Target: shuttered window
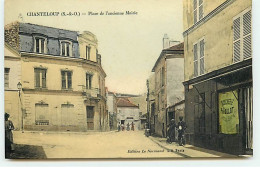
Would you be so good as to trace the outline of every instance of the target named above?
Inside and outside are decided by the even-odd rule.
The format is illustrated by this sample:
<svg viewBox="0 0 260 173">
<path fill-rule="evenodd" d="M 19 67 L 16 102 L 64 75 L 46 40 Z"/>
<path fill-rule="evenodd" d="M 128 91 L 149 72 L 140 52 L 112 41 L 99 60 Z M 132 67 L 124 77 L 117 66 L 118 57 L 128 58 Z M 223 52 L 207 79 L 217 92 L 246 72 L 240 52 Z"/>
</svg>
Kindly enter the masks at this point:
<svg viewBox="0 0 260 173">
<path fill-rule="evenodd" d="M 193 0 L 193 5 L 194 9 L 193 7 L 194 17 L 194 24 L 195 24 L 200 20 L 202 19 L 204 15 L 203 6 L 203 0 Z"/>
<path fill-rule="evenodd" d="M 91 89 L 92 87 L 92 82 L 93 74 L 91 74 L 87 73 L 86 76 L 86 89 Z"/>
<path fill-rule="evenodd" d="M 235 18 L 234 17 L 233 24 L 233 63 L 238 62 L 248 58 L 251 58 L 252 54 L 251 33 L 251 10 L 247 10 L 242 13 Z"/>
<path fill-rule="evenodd" d="M 61 71 L 61 77 L 62 89 L 71 89 L 72 87 L 72 71 Z"/>
<path fill-rule="evenodd" d="M 47 69 L 37 68 L 34 69 L 35 83 L 35 88 L 46 88 L 46 75 Z"/>
<path fill-rule="evenodd" d="M 204 60 L 205 54 L 204 50 L 205 52 L 205 43 L 203 38 L 202 40 L 201 40 L 195 44 L 194 45 L 194 51 L 193 49 L 194 57 L 194 77 L 196 77 L 205 73 Z"/>
<path fill-rule="evenodd" d="M 5 68 L 4 71 L 4 86 L 5 88 L 9 88 L 9 76 L 10 68 Z"/>
</svg>

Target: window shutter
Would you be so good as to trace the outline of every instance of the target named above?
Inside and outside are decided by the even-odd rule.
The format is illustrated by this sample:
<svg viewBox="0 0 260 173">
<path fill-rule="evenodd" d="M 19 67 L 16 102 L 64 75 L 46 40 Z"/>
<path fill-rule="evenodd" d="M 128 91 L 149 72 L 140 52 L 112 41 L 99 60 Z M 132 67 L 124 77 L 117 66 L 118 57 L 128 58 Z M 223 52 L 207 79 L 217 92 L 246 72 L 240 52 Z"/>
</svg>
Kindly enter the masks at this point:
<svg viewBox="0 0 260 173">
<path fill-rule="evenodd" d="M 240 27 L 241 23 L 240 25 L 241 21 L 240 23 L 240 17 L 239 17 L 233 21 L 233 33 L 234 37 L 233 48 L 233 61 L 236 62 L 240 61 L 240 55 L 241 57 L 240 53 L 241 55 L 240 50 L 241 42 L 240 31 L 241 25 Z"/>
<path fill-rule="evenodd" d="M 35 87 L 40 87 L 40 73 L 39 69 L 35 69 Z"/>
<path fill-rule="evenodd" d="M 67 72 L 68 84 L 68 88 L 72 88 L 72 73 L 71 72 Z"/>
<path fill-rule="evenodd" d="M 251 10 L 247 12 L 243 15 L 243 39 L 244 37 L 243 42 L 243 58 L 246 59 L 251 57 L 251 51 L 252 53 L 251 46 Z"/>
<path fill-rule="evenodd" d="M 66 79 L 65 72 L 63 71 L 61 72 L 62 78 L 62 87 L 63 89 L 66 88 Z"/>
<path fill-rule="evenodd" d="M 199 19 L 200 21 L 203 17 L 203 0 L 199 0 Z"/>
<path fill-rule="evenodd" d="M 45 88 L 46 88 L 46 70 L 44 68 L 42 71 L 42 87 Z"/>
<path fill-rule="evenodd" d="M 200 74 L 204 74 L 204 39 L 200 41 Z"/>
<path fill-rule="evenodd" d="M 41 41 L 41 52 L 39 53 L 44 53 L 44 44 L 45 40 L 44 39 L 40 39 Z"/>
<path fill-rule="evenodd" d="M 198 55 L 197 57 L 198 53 L 198 48 L 196 43 L 194 46 L 194 51 L 193 49 L 194 53 L 194 75 L 195 77 L 198 76 Z"/>
<path fill-rule="evenodd" d="M 193 0 L 194 14 L 194 24 L 197 23 L 197 0 Z"/>
</svg>

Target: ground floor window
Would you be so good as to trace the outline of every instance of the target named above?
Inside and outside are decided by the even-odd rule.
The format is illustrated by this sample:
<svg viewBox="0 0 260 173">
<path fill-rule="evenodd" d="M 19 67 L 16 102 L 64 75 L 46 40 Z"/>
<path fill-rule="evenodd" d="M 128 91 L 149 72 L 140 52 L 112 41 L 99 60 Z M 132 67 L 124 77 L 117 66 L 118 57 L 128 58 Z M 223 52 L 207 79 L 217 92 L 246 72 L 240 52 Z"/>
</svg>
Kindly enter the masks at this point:
<svg viewBox="0 0 260 173">
<path fill-rule="evenodd" d="M 87 129 L 90 130 L 94 130 L 94 106 L 88 106 L 86 107 L 87 119 Z"/>
<path fill-rule="evenodd" d="M 76 118 L 74 114 L 74 105 L 72 104 L 62 104 L 61 107 L 61 119 L 62 125 L 75 125 L 75 122 Z"/>
<path fill-rule="evenodd" d="M 218 97 L 219 103 L 218 101 L 219 113 L 219 133 L 226 134 L 238 134 L 239 132 L 239 121 L 238 102 L 238 91 L 236 90 L 232 90 L 234 91 L 231 91 L 219 93 Z"/>
<path fill-rule="evenodd" d="M 49 125 L 49 118 L 48 111 L 49 107 L 48 104 L 38 103 L 40 104 L 36 103 L 38 104 L 35 104 L 35 121 L 36 125 Z"/>
</svg>

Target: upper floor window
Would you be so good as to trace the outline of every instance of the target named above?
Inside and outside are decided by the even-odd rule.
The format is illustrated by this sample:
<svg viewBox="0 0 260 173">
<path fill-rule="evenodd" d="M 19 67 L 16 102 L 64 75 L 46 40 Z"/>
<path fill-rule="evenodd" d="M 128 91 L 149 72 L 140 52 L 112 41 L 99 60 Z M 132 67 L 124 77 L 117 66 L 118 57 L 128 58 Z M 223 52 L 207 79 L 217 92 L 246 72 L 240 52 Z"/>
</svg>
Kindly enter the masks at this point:
<svg viewBox="0 0 260 173">
<path fill-rule="evenodd" d="M 165 67 L 162 67 L 161 70 L 161 86 L 162 88 L 165 84 Z"/>
<path fill-rule="evenodd" d="M 252 54 L 251 45 L 251 9 L 243 12 L 234 18 L 233 23 L 233 60 L 234 62 L 238 62 L 248 58 L 251 58 Z"/>
<path fill-rule="evenodd" d="M 93 74 L 91 74 L 87 73 L 86 76 L 86 89 L 91 89 L 92 87 L 92 82 Z"/>
<path fill-rule="evenodd" d="M 37 37 L 39 36 L 35 37 L 34 38 L 34 52 L 39 53 L 43 53 L 41 54 L 46 53 L 46 38 L 42 37 Z"/>
<path fill-rule="evenodd" d="M 61 41 L 60 44 L 60 48 L 61 56 L 72 56 L 72 43 L 68 41 Z"/>
<path fill-rule="evenodd" d="M 9 88 L 9 76 L 10 68 L 5 68 L 4 71 L 4 86 L 5 88 Z"/>
<path fill-rule="evenodd" d="M 203 12 L 203 0 L 193 0 L 194 14 L 194 24 L 195 24 L 202 19 L 204 15 Z"/>
<path fill-rule="evenodd" d="M 61 80 L 62 84 L 62 89 L 71 89 L 72 87 L 72 71 L 61 71 L 62 82 Z"/>
<path fill-rule="evenodd" d="M 194 77 L 196 77 L 200 75 L 204 74 L 204 56 L 205 58 L 204 53 L 205 55 L 204 50 L 205 44 L 204 39 L 202 39 L 193 45 L 194 47 L 193 51 L 194 55 Z"/>
<path fill-rule="evenodd" d="M 45 69 L 40 68 L 36 68 L 34 69 L 35 81 L 35 87 L 38 88 L 46 88 L 46 74 L 47 70 Z"/>
<path fill-rule="evenodd" d="M 89 60 L 90 60 L 90 55 L 91 47 L 90 46 L 86 46 L 86 59 Z"/>
</svg>

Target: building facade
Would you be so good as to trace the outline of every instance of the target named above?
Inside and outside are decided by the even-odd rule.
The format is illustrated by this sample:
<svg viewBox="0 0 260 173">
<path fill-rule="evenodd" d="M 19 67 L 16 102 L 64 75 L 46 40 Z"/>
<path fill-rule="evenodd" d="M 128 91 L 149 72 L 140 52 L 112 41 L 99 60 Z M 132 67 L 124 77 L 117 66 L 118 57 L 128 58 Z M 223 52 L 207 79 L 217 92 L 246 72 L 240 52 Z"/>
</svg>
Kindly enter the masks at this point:
<svg viewBox="0 0 260 173">
<path fill-rule="evenodd" d="M 178 103 L 184 99 L 184 88 L 182 84 L 184 80 L 184 52 L 183 43 L 180 43 L 169 48 L 162 50 L 162 51 L 153 68 L 152 71 L 155 75 L 155 88 L 154 92 L 155 104 L 155 113 L 154 119 L 155 125 L 154 129 L 156 134 L 166 137 L 167 127 L 171 119 L 177 119 L 174 115 L 174 111 L 169 111 L 169 107 Z"/>
<path fill-rule="evenodd" d="M 22 118 L 23 122 L 21 125 L 25 130 L 37 130 L 72 131 L 105 130 L 108 128 L 108 119 L 106 111 L 105 79 L 106 75 L 101 65 L 101 55 L 98 54 L 97 40 L 94 34 L 88 32 L 84 32 L 80 34 L 78 32 L 27 23 L 16 22 L 5 26 L 5 42 L 19 53 L 19 57 L 20 67 L 14 66 L 10 68 L 10 71 L 16 68 L 21 68 L 20 77 L 22 86 L 21 93 L 21 103 L 23 112 L 22 115 L 15 115 Z M 5 55 L 5 64 L 9 58 Z M 8 99 L 8 95 L 4 96 Z"/>
<path fill-rule="evenodd" d="M 187 125 L 186 136 L 189 143 L 199 146 L 220 151 L 236 154 L 252 153 L 253 134 L 252 130 L 253 126 L 252 122 L 253 118 L 252 109 L 252 74 L 251 33 L 251 11 L 252 1 L 236 0 L 220 0 L 216 1 L 204 0 L 184 0 L 184 33 L 185 77 L 184 85 L 185 87 L 185 113 Z"/>
<path fill-rule="evenodd" d="M 131 126 L 131 123 L 134 123 L 134 126 L 135 130 L 140 130 L 141 128 L 140 111 L 138 106 L 129 101 L 129 99 L 124 97 L 119 97 L 117 101 L 117 118 L 118 124 L 123 125 L 126 129 L 128 122 Z"/>
</svg>

